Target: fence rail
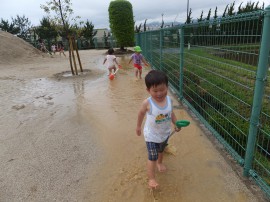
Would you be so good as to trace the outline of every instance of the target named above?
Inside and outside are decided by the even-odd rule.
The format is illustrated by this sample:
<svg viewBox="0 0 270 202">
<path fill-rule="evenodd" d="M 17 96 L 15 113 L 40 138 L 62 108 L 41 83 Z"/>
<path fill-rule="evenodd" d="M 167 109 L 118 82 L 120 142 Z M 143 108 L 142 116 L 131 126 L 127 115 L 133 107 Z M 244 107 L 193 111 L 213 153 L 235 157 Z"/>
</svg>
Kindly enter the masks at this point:
<svg viewBox="0 0 270 202">
<path fill-rule="evenodd" d="M 269 58 L 270 45 L 269 41 L 270 35 L 270 6 L 264 10 L 228 17 L 163 29 L 144 32 L 136 34 L 136 43 L 141 46 L 145 57 L 154 68 L 166 72 L 169 78 L 170 87 L 174 90 L 182 101 L 187 104 L 200 119 L 212 132 L 228 151 L 243 168 L 243 175 L 252 177 L 270 199 L 270 79 Z"/>
<path fill-rule="evenodd" d="M 103 49 L 114 48 L 119 47 L 119 46 L 116 39 L 111 36 L 111 37 L 106 38 L 102 37 L 95 37 L 92 41 L 84 38 L 76 38 L 76 43 L 79 50 L 90 49 Z M 62 38 L 57 40 L 55 39 L 44 39 L 45 47 L 46 45 L 47 50 L 51 51 L 51 45 L 53 44 L 57 44 L 61 43 L 64 45 L 64 49 L 67 50 L 69 49 L 68 41 L 64 38 Z M 31 35 L 26 41 L 33 45 L 35 47 L 39 49 L 40 49 L 40 45 L 36 39 L 37 37 Z"/>
</svg>

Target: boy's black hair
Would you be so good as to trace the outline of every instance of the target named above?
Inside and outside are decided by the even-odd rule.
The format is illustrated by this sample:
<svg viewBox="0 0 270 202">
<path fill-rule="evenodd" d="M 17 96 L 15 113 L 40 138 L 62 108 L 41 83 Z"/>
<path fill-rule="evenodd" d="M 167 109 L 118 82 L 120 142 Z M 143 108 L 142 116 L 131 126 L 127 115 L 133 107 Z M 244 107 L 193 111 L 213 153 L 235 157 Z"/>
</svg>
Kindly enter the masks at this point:
<svg viewBox="0 0 270 202">
<path fill-rule="evenodd" d="M 114 49 L 112 48 L 111 47 L 108 51 L 109 56 L 110 55 L 114 53 Z"/>
<path fill-rule="evenodd" d="M 145 77 L 145 82 L 147 89 L 149 89 L 153 86 L 156 86 L 162 84 L 166 84 L 164 85 L 168 86 L 168 79 L 167 75 L 163 72 L 159 70 L 151 70 Z"/>
</svg>

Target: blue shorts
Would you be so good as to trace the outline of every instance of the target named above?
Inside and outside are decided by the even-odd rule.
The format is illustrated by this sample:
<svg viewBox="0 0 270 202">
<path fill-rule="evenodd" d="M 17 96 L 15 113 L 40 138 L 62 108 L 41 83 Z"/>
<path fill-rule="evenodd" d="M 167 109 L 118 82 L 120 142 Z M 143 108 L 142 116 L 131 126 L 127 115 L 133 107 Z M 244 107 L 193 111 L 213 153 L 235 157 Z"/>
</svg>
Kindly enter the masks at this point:
<svg viewBox="0 0 270 202">
<path fill-rule="evenodd" d="M 158 158 L 158 153 L 162 153 L 167 145 L 169 144 L 167 143 L 169 138 L 167 138 L 164 142 L 160 143 L 148 142 L 146 142 L 146 144 L 148 152 L 148 159 L 151 161 L 156 161 Z"/>
</svg>

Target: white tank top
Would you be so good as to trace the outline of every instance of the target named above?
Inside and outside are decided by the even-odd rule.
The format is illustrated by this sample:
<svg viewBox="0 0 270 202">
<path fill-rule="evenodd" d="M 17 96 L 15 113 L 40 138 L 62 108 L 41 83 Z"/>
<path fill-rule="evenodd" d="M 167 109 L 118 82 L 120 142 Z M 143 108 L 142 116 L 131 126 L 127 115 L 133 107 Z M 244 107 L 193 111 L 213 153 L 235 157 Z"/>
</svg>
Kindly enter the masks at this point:
<svg viewBox="0 0 270 202">
<path fill-rule="evenodd" d="M 168 137 L 171 131 L 171 120 L 172 106 L 172 102 L 169 96 L 167 96 L 166 99 L 166 104 L 163 108 L 159 106 L 155 103 L 151 97 L 147 98 L 150 105 L 150 109 L 148 113 L 147 112 L 146 121 L 144 127 L 144 135 L 145 141 L 150 142 L 160 143 L 165 141 Z"/>
</svg>

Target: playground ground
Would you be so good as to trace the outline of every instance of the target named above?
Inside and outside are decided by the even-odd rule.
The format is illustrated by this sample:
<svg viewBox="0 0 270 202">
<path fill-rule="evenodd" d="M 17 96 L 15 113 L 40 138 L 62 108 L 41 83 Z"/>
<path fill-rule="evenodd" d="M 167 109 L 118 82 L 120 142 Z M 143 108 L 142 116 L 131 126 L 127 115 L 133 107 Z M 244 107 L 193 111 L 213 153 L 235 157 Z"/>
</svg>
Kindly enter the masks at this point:
<svg viewBox="0 0 270 202">
<path fill-rule="evenodd" d="M 157 177 L 160 187 L 156 190 L 152 191 L 147 188 L 146 167 L 146 149 L 143 137 L 136 136 L 135 132 L 137 113 L 141 103 L 148 95 L 145 89 L 144 80 L 135 80 L 132 66 L 126 64 L 130 56 L 119 56 L 118 60 L 124 68 L 118 71 L 117 79 L 110 81 L 106 75 L 106 69 L 102 64 L 105 51 L 101 50 L 80 51 L 82 64 L 85 71 L 78 76 L 71 76 L 68 58 L 57 55 L 50 57 L 46 56 L 16 60 L 5 58 L 5 64 L 0 62 L 0 100 L 1 113 L 0 126 L 0 201 L 63 201 L 118 202 L 122 201 L 147 202 L 153 201 L 166 202 L 215 202 L 220 201 L 237 202 L 266 201 L 259 188 L 247 179 L 243 179 L 241 170 L 204 128 L 195 117 L 170 93 L 174 101 L 175 113 L 179 119 L 186 119 L 191 121 L 191 125 L 175 135 L 170 139 L 169 144 L 172 153 L 165 153 L 164 163 L 167 167 L 167 173 L 158 173 Z M 150 68 L 143 68 L 144 76 Z"/>
</svg>

